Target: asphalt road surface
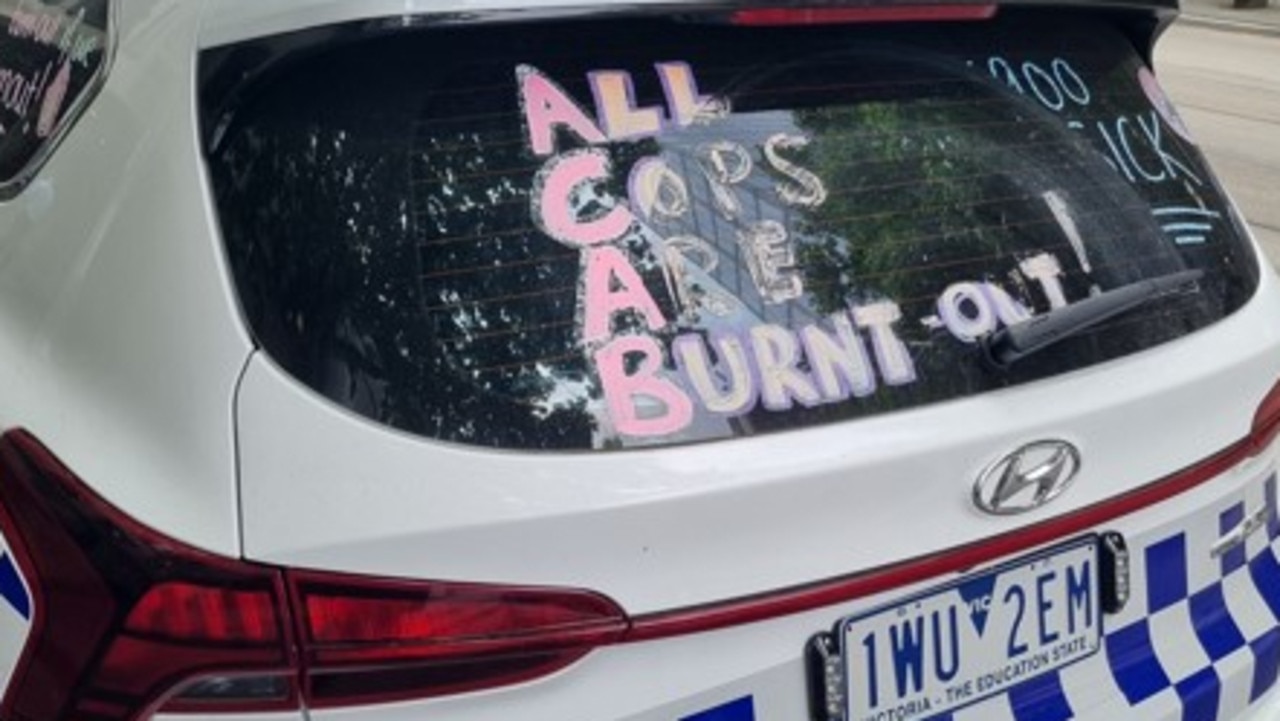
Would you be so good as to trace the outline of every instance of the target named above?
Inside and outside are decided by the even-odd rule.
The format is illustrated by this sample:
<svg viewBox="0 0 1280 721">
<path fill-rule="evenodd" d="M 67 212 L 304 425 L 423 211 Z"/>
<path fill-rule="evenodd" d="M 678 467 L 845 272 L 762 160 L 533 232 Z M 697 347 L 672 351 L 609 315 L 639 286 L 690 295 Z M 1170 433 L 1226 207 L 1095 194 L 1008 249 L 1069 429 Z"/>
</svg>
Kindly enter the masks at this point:
<svg viewBox="0 0 1280 721">
<path fill-rule="evenodd" d="M 1223 182 L 1230 191 L 1274 265 L 1280 266 L 1280 36 L 1241 32 L 1178 23 L 1165 35 L 1157 49 L 1155 66 L 1160 82 L 1179 108 L 1181 115 Z"/>
</svg>

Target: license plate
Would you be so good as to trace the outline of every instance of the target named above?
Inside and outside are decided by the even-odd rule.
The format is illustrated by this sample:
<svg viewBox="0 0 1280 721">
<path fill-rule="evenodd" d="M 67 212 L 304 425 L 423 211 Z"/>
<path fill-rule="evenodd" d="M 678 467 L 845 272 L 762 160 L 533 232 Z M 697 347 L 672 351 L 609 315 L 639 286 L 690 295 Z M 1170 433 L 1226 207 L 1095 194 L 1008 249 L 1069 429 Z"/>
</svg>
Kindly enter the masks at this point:
<svg viewBox="0 0 1280 721">
<path fill-rule="evenodd" d="M 837 638 L 844 663 L 848 721 L 921 719 L 948 712 L 1001 693 L 1036 676 L 1058 669 L 1094 654 L 1101 646 L 1101 612 L 1097 540 L 1091 538 L 1045 554 L 1020 560 L 985 573 L 931 590 L 866 615 L 843 620 L 837 627 Z"/>
</svg>

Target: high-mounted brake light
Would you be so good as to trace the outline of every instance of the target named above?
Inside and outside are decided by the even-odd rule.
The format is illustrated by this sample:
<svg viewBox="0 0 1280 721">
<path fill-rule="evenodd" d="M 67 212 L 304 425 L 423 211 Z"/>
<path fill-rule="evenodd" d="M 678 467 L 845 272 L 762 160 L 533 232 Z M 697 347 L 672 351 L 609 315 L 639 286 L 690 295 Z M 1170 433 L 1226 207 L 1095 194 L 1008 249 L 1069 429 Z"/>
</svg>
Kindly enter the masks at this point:
<svg viewBox="0 0 1280 721">
<path fill-rule="evenodd" d="M 998 10 L 996 4 L 952 4 L 948 5 L 916 5 L 798 8 L 759 8 L 739 10 L 732 13 L 729 23 L 741 26 L 779 26 L 824 25 L 888 22 L 924 22 L 985 20 L 993 18 Z"/>
<path fill-rule="evenodd" d="M 155 711 L 248 712 L 414 698 L 485 688 L 530 679 L 563 668 L 599 645 L 620 640 L 629 626 L 625 614 L 607 598 L 587 591 L 425 582 L 397 582 L 283 569 L 219 557 L 185 545 L 142 526 L 96 496 L 29 435 L 12 431 L 0 440 L 0 525 L 34 597 L 31 633 L 0 707 L 4 721 L 139 721 Z"/>
</svg>

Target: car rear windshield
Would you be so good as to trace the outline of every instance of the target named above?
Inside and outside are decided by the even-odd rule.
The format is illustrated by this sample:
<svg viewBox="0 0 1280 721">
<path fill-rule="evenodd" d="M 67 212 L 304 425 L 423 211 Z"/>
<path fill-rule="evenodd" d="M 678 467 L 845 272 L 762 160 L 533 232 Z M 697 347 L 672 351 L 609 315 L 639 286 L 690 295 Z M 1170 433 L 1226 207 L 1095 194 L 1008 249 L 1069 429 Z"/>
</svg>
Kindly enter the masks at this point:
<svg viewBox="0 0 1280 721">
<path fill-rule="evenodd" d="M 1099 18 L 1005 9 L 993 18 L 963 22 L 780 27 L 767 12 L 725 17 L 589 20 L 329 33 L 327 43 L 289 54 L 252 74 L 234 68 L 271 55 L 271 42 L 219 50 L 203 58 L 210 169 L 231 269 L 248 322 L 265 352 L 284 370 L 330 400 L 380 423 L 435 439 L 516 449 L 609 449 L 714 440 L 842 422 L 1036 381 L 1153 348 L 1213 323 L 1243 305 L 1257 285 L 1257 258 L 1192 139 L 1128 38 Z M 993 345 L 1067 309 L 1111 308 L 1011 363 L 992 362 Z M 1177 279 L 1127 305 L 1110 303 L 1149 279 Z"/>
</svg>

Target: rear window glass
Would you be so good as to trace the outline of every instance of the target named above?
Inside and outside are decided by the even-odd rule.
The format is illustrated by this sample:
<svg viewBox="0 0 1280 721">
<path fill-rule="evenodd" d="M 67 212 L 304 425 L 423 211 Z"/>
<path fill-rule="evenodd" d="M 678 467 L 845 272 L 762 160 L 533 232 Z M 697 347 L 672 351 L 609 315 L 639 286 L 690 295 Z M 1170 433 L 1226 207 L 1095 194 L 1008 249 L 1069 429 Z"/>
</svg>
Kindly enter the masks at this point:
<svg viewBox="0 0 1280 721">
<path fill-rule="evenodd" d="M 21 188 L 22 182 L 48 154 L 65 128 L 88 101 L 104 71 L 110 15 L 109 0 L 0 0 L 0 196 L 12 194 Z"/>
<path fill-rule="evenodd" d="M 283 63 L 233 102 L 212 97 L 210 166 L 231 267 L 249 323 L 266 352 L 289 373 L 339 404 L 390 426 L 451 442 L 526 449 L 604 449 L 722 439 L 871 416 L 1034 381 L 1148 349 L 1209 325 L 1242 305 L 1257 286 L 1257 260 L 1193 141 L 1126 38 L 1097 19 L 1008 11 L 991 20 L 963 23 L 821 27 L 738 27 L 707 22 L 639 19 L 419 30 L 350 42 Z M 985 361 L 983 338 L 1141 281 L 1190 270 L 1197 280 L 1000 369 Z M 211 66 L 255 48 L 226 50 Z"/>
</svg>

